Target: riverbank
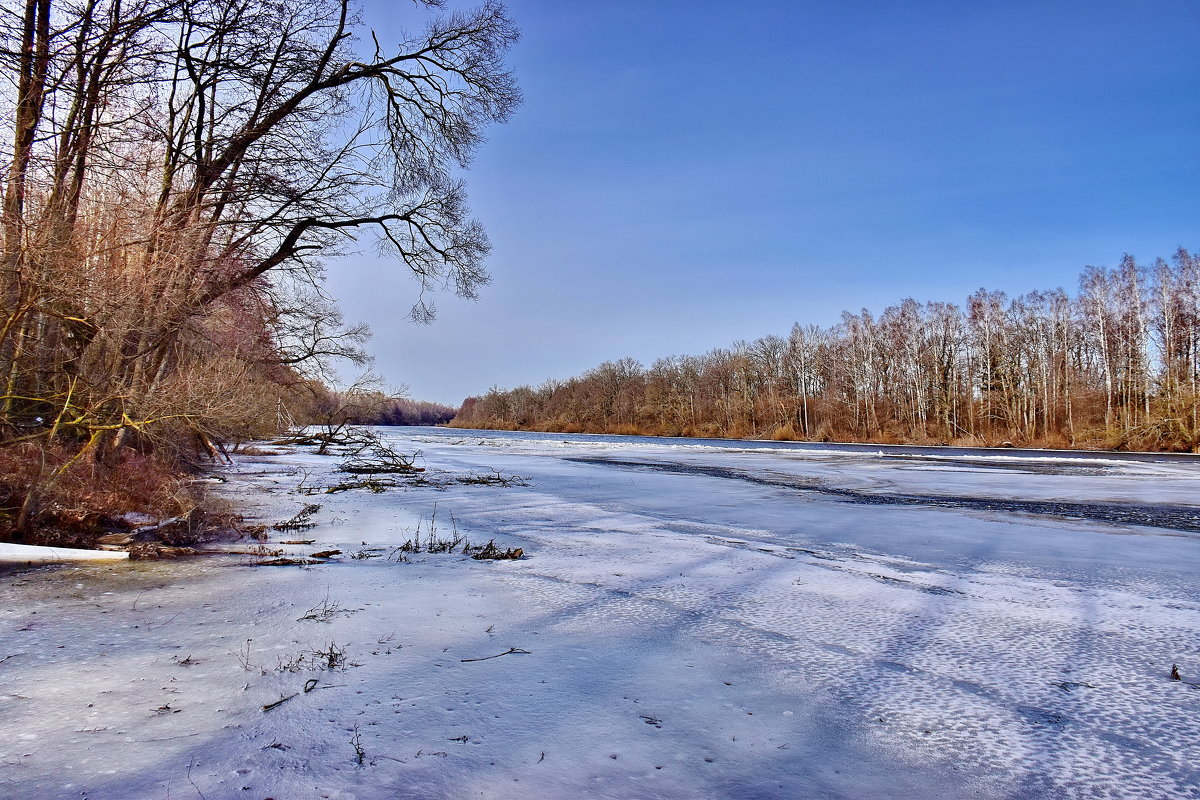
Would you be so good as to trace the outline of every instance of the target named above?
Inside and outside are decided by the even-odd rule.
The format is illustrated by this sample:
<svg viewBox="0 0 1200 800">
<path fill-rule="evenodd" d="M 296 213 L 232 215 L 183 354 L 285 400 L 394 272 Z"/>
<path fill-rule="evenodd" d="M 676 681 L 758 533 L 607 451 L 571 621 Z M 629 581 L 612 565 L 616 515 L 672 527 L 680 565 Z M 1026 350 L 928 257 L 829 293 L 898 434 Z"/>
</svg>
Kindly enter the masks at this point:
<svg viewBox="0 0 1200 800">
<path fill-rule="evenodd" d="M 632 425 L 620 425 L 592 430 L 572 425 L 549 425 L 526 427 L 498 424 L 493 420 L 486 423 L 465 423 L 459 420 L 452 420 L 442 427 L 464 431 L 492 431 L 597 436 L 634 437 L 650 439 L 727 442 L 790 443 L 818 448 L 827 447 L 896 448 L 917 449 L 938 448 L 987 452 L 1000 452 L 1012 449 L 1053 453 L 1103 454 L 1107 453 L 1200 455 L 1200 446 L 1177 445 L 1161 449 L 1141 449 L 1119 439 L 1098 434 L 1079 438 L 1073 445 L 1064 437 L 1042 438 L 1031 440 L 963 436 L 953 440 L 937 439 L 910 439 L 897 435 L 838 440 L 832 438 L 806 439 L 791 428 L 769 430 L 757 435 L 730 435 L 710 429 L 665 433 Z"/>
</svg>

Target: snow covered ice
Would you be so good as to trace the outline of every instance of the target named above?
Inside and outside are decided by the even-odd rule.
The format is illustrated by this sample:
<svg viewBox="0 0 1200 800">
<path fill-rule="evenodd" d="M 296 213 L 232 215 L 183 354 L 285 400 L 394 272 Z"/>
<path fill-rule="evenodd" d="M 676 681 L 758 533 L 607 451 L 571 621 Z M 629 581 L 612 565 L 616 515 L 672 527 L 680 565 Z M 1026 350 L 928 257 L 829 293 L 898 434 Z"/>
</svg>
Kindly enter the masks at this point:
<svg viewBox="0 0 1200 800">
<path fill-rule="evenodd" d="M 746 798 L 1200 798 L 1200 462 L 1181 458 L 836 448 L 419 429 L 381 430 L 397 450 L 420 451 L 431 478 L 472 473 L 524 476 L 527 486 L 449 485 L 302 496 L 296 486 L 333 486 L 338 459 L 300 448 L 238 459 L 225 492 L 249 517 L 270 525 L 320 502 L 311 530 L 273 534 L 297 555 L 339 548 L 339 562 L 310 567 L 255 567 L 238 554 L 174 562 L 103 563 L 12 569 L 0 577 L 0 796 L 17 798 Z M 522 561 L 480 562 L 455 553 L 386 558 L 432 520 L 440 533 L 525 550 Z"/>
</svg>

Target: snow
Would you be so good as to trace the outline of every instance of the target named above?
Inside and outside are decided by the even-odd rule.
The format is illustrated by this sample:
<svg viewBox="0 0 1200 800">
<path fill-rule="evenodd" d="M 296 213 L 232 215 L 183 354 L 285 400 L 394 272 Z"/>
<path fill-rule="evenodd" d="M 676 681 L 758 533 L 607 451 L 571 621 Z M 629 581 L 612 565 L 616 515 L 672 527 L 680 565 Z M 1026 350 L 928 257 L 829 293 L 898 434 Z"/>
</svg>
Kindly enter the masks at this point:
<svg viewBox="0 0 1200 800">
<path fill-rule="evenodd" d="M 284 545 L 293 554 L 341 548 L 340 561 L 313 567 L 252 567 L 248 556 L 31 568 L 0 573 L 0 796 L 35 798 L 249 797 L 412 798 L 972 797 L 1200 798 L 1200 585 L 1200 536 L 1191 529 L 1113 524 L 1092 518 L 937 505 L 870 503 L 889 494 L 1144 503 L 1199 508 L 1200 464 L 1186 459 L 1056 458 L 1047 455 L 822 451 L 629 439 L 404 429 L 384 432 L 399 449 L 421 452 L 430 477 L 493 472 L 527 477 L 527 486 L 468 485 L 301 495 L 296 486 L 332 486 L 338 460 L 298 449 L 267 457 L 243 457 L 229 472 L 228 496 L 265 524 L 287 519 L 308 503 L 322 503 L 310 531 L 272 534 L 275 540 L 314 539 L 312 546 Z M 434 517 L 439 532 L 526 551 L 521 561 L 479 562 L 451 553 L 385 557 Z M 313 668 L 331 644 L 347 654 L 345 667 Z M 802 486 L 855 490 L 855 500 Z"/>
<path fill-rule="evenodd" d="M 56 563 L 76 561 L 113 560 L 128 560 L 129 553 L 122 551 L 107 551 L 25 545 L 0 542 L 0 563 Z"/>
</svg>

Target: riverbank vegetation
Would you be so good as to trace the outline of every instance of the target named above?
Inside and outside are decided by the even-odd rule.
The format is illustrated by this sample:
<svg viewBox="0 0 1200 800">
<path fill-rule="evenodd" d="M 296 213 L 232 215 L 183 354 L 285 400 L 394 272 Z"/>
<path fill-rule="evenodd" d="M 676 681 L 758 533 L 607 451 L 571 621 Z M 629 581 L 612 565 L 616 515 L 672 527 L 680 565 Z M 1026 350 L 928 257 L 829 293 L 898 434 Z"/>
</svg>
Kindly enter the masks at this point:
<svg viewBox="0 0 1200 800">
<path fill-rule="evenodd" d="M 981 289 L 959 304 L 907 300 L 878 314 L 844 312 L 840 323 L 831 327 L 795 325 L 787 337 L 771 336 L 701 355 L 659 359 L 648 368 L 631 359 L 607 362 L 578 377 L 468 398 L 452 424 L 461 427 L 653 435 L 972 445 L 1012 444 L 1049 447 L 1196 451 L 1200 444 L 1200 259 L 1181 248 L 1171 259 L 1141 265 L 1127 254 L 1115 268 L 1087 267 L 1073 296 L 1061 290 L 1031 292 L 1014 298 Z"/>
<path fill-rule="evenodd" d="M 0 282 L 0 538 L 38 538 L 56 521 L 128 509 L 174 515 L 195 506 L 183 471 L 232 443 L 325 415 L 342 401 L 324 387 L 332 360 L 363 361 L 364 328 L 347 326 L 322 288 L 324 257 L 350 252 L 366 233 L 419 284 L 413 319 L 431 319 L 430 293 L 445 288 L 470 298 L 486 280 L 487 238 L 469 213 L 458 172 L 480 142 L 485 125 L 505 120 L 520 98 L 502 58 L 518 34 L 500 4 L 489 1 L 470 13 L 441 13 L 438 0 L 419 0 L 404 11 L 423 32 L 393 40 L 360 30 L 353 0 L 282 3 L 259 0 L 24 0 L 0 10 L 0 64 L 7 79 L 0 93 L 2 232 Z M 429 411 L 393 402 L 388 418 Z"/>
</svg>

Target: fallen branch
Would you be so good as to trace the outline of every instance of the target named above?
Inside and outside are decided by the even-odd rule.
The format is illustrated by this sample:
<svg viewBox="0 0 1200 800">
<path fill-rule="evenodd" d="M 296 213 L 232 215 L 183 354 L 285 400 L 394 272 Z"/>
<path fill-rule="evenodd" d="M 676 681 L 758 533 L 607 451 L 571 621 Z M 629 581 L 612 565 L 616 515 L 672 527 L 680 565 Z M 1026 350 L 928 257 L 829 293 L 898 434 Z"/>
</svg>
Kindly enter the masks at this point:
<svg viewBox="0 0 1200 800">
<path fill-rule="evenodd" d="M 311 518 L 313 514 L 321 509 L 321 504 L 306 504 L 301 511 L 289 520 L 270 526 L 277 531 L 297 531 L 315 527 L 315 523 L 311 522 Z"/>
<path fill-rule="evenodd" d="M 495 485 L 507 487 L 516 486 L 530 486 L 529 479 L 518 475 L 505 476 L 497 469 L 493 469 L 493 474 L 468 474 L 454 477 L 453 482 L 466 485 Z"/>
<path fill-rule="evenodd" d="M 492 659 L 511 654 L 532 654 L 531 652 L 520 648 L 512 647 L 508 650 L 499 654 L 478 658 L 461 659 L 461 663 L 475 662 Z"/>
<path fill-rule="evenodd" d="M 244 555 L 260 557 L 277 556 L 281 556 L 284 551 L 280 550 L 270 550 L 265 548 L 248 550 L 226 549 L 207 550 L 197 551 L 197 555 Z"/>
<path fill-rule="evenodd" d="M 300 695 L 296 693 L 289 696 L 279 698 L 279 700 L 262 706 L 262 711 L 266 712 L 273 709 L 294 698 Z"/>
<path fill-rule="evenodd" d="M 390 488 L 395 488 L 399 485 L 394 482 L 395 481 L 368 479 L 367 480 L 344 482 L 327 488 L 322 491 L 327 494 L 332 494 L 347 491 L 354 489 L 366 489 L 374 493 L 381 493 Z"/>
<path fill-rule="evenodd" d="M 340 465 L 340 471 L 355 474 L 411 474 L 424 472 L 426 468 L 416 466 L 415 461 L 422 456 L 419 450 L 411 455 L 398 452 L 375 437 L 374 441 L 361 448 L 354 456 Z"/>
</svg>

